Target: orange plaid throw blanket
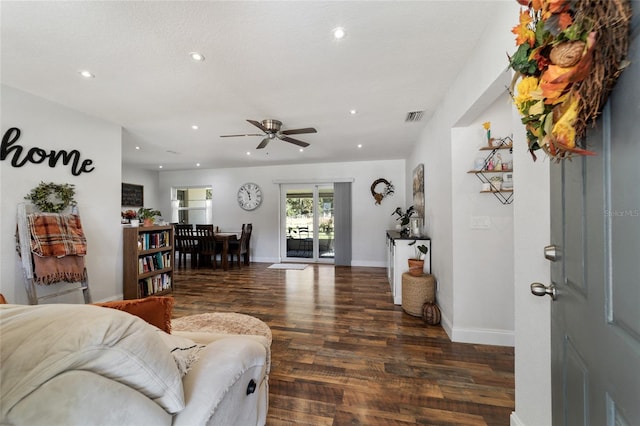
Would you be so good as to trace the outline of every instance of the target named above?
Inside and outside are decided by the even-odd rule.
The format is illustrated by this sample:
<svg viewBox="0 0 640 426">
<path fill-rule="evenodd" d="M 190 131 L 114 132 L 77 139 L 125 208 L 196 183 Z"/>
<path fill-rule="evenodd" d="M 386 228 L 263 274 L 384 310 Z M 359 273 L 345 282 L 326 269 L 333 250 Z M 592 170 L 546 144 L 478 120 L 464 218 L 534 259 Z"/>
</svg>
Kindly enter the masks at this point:
<svg viewBox="0 0 640 426">
<path fill-rule="evenodd" d="M 31 235 L 31 250 L 35 255 L 45 257 L 53 256 L 58 257 L 73 255 L 82 256 L 86 255 L 86 240 L 79 217 L 78 215 L 64 215 L 51 213 L 28 214 L 28 223 Z"/>
</svg>

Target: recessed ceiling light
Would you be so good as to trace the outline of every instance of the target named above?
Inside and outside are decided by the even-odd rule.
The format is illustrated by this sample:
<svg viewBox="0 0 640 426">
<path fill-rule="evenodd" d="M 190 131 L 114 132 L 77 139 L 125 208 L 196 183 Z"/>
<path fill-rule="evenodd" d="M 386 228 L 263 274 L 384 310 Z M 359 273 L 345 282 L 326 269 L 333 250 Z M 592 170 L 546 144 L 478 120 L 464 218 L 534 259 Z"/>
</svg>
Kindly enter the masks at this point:
<svg viewBox="0 0 640 426">
<path fill-rule="evenodd" d="M 204 61 L 205 59 L 205 57 L 201 54 L 198 52 L 190 52 L 189 54 L 192 60 L 198 62 Z"/>
<path fill-rule="evenodd" d="M 247 151 L 246 154 L 247 156 L 251 155 L 251 152 Z"/>
<path fill-rule="evenodd" d="M 196 163 L 196 167 L 200 167 L 200 163 Z"/>
<path fill-rule="evenodd" d="M 199 126 L 194 124 L 193 126 L 192 124 L 191 128 L 194 130 L 198 130 L 199 128 Z"/>
<path fill-rule="evenodd" d="M 363 145 L 362 144 L 358 144 L 357 146 L 358 148 L 362 148 Z"/>
<path fill-rule="evenodd" d="M 94 74 L 87 70 L 83 70 L 79 71 L 79 73 L 82 77 L 87 78 L 85 79 L 95 78 L 95 76 Z"/>
<path fill-rule="evenodd" d="M 352 115 L 355 115 L 357 112 L 357 110 L 353 109 L 352 109 L 348 112 Z"/>
<path fill-rule="evenodd" d="M 159 165 L 159 168 L 161 169 L 164 167 L 161 165 Z"/>
<path fill-rule="evenodd" d="M 300 147 L 299 152 L 304 152 L 304 150 L 305 149 L 301 148 Z"/>
<path fill-rule="evenodd" d="M 344 38 L 346 34 L 346 32 L 344 28 L 342 27 L 337 27 L 332 30 L 332 31 L 334 38 L 338 40 Z"/>
<path fill-rule="evenodd" d="M 135 148 L 136 150 L 140 150 L 141 149 L 140 146 L 136 146 Z"/>
</svg>

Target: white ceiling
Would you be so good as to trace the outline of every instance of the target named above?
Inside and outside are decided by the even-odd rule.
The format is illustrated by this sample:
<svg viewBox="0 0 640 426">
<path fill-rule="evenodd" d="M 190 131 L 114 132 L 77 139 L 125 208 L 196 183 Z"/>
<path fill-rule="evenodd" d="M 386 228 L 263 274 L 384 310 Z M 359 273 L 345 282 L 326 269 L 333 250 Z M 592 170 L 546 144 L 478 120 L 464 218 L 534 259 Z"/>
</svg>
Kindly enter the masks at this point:
<svg viewBox="0 0 640 426">
<path fill-rule="evenodd" d="M 224 1 L 1 1 L 1 78 L 3 83 L 123 126 L 123 163 L 149 169 L 177 170 L 201 168 L 406 158 L 427 119 L 441 101 L 500 2 L 472 1 Z M 283 130 L 314 126 L 319 133 L 293 136 L 312 144 L 301 153 L 296 145 L 274 140 L 264 150 L 255 150 L 262 137 L 219 138 L 225 134 L 261 133 L 245 119 L 262 120 L 270 117 L 283 122 Z M 405 123 L 408 111 L 425 110 L 422 122 Z M 340 26 L 347 30 L 346 38 L 335 41 L 330 30 Z M 200 63 L 190 60 L 189 53 L 198 50 L 207 59 Z M 86 68 L 96 75 L 93 79 L 82 79 L 77 72 Z"/>
</svg>

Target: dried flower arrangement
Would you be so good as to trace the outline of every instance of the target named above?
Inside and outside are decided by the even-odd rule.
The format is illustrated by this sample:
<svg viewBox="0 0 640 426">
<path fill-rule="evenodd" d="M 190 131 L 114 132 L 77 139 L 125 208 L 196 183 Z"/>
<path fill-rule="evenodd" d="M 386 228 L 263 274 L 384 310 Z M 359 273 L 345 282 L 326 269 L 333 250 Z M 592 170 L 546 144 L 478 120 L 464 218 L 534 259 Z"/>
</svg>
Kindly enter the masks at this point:
<svg viewBox="0 0 640 426">
<path fill-rule="evenodd" d="M 529 150 L 535 160 L 535 150 L 541 149 L 549 156 L 558 161 L 576 154 L 583 155 L 594 155 L 591 151 L 579 146 L 583 141 L 588 125 L 595 122 L 620 74 L 629 63 L 624 59 L 628 50 L 629 28 L 631 9 L 628 0 L 516 0 L 525 7 L 521 10 L 519 24 L 511 30 L 516 36 L 517 51 L 509 58 L 510 66 L 516 71 L 511 87 L 511 91 L 515 104 L 522 116 L 522 122 L 526 127 Z"/>
</svg>

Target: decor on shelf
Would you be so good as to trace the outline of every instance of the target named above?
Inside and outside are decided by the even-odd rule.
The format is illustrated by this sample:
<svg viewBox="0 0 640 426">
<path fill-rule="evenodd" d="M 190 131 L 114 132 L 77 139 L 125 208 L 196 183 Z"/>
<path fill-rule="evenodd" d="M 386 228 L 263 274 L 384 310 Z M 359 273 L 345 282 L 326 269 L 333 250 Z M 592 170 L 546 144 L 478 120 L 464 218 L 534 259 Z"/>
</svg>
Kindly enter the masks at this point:
<svg viewBox="0 0 640 426">
<path fill-rule="evenodd" d="M 428 248 L 425 244 L 416 245 L 417 241 L 415 240 L 407 245 L 414 246 L 415 252 L 415 258 L 408 258 L 408 263 L 409 269 L 408 273 L 413 276 L 419 276 L 423 275 L 424 257 L 428 253 Z"/>
<path fill-rule="evenodd" d="M 516 36 L 517 51 L 509 58 L 510 65 L 516 72 L 513 79 L 510 92 L 522 117 L 521 121 L 526 127 L 529 151 L 535 161 L 536 157 L 534 151 L 541 149 L 550 157 L 558 161 L 575 155 L 594 155 L 579 145 L 584 139 L 588 125 L 595 122 L 618 78 L 629 62 L 625 60 L 628 48 L 631 8 L 628 0 L 592 1 L 548 0 L 518 0 L 525 8 L 521 10 L 519 24 L 511 30 Z M 515 95 L 513 89 L 520 78 Z"/>
<path fill-rule="evenodd" d="M 415 208 L 417 216 L 424 219 L 425 209 L 424 182 L 424 165 L 419 163 L 413 171 L 413 178 L 412 182 L 413 190 L 413 204 Z"/>
<path fill-rule="evenodd" d="M 483 128 L 485 129 L 487 138 L 487 142 L 488 146 L 492 146 L 491 139 L 491 132 L 490 125 L 491 127 L 491 122 L 488 121 L 483 123 Z"/>
<path fill-rule="evenodd" d="M 395 219 L 400 222 L 401 229 L 400 233 L 405 236 L 408 235 L 409 230 L 407 226 L 410 222 L 410 218 L 416 213 L 413 205 L 407 209 L 404 213 L 401 207 L 397 207 L 392 214 L 399 216 Z"/>
<path fill-rule="evenodd" d="M 154 209 L 141 207 L 138 211 L 138 218 L 143 221 L 143 226 L 153 226 L 155 221 L 155 217 L 161 215 L 160 211 Z"/>
<path fill-rule="evenodd" d="M 76 206 L 76 201 L 74 200 L 75 190 L 75 186 L 72 184 L 56 184 L 52 182 L 47 183 L 41 182 L 38 186 L 32 189 L 30 193 L 26 196 L 24 198 L 31 201 L 40 211 L 50 213 L 59 213 L 70 206 Z"/>
<path fill-rule="evenodd" d="M 380 205 L 384 197 L 388 196 L 393 194 L 395 190 L 393 185 L 385 179 L 381 178 L 374 181 L 371 186 L 371 193 L 375 200 L 375 204 Z M 384 184 L 384 187 L 381 192 L 377 192 L 377 186 L 380 184 Z"/>
<path fill-rule="evenodd" d="M 503 175 L 508 172 L 512 177 L 512 172 L 513 162 L 511 157 L 513 146 L 512 137 L 508 136 L 503 138 L 491 138 L 491 147 L 480 147 L 479 153 L 489 153 L 480 155 L 474 160 L 474 169 L 467 172 L 474 175 L 482 182 L 481 193 L 492 193 L 505 205 L 513 203 L 513 188 L 511 178 L 509 187 L 502 186 Z M 501 152 L 506 156 L 503 160 Z"/>
<path fill-rule="evenodd" d="M 137 219 L 137 212 L 134 210 L 128 209 L 130 210 L 123 211 L 122 210 L 121 215 L 123 222 L 124 223 L 129 223 L 133 219 Z"/>
</svg>

